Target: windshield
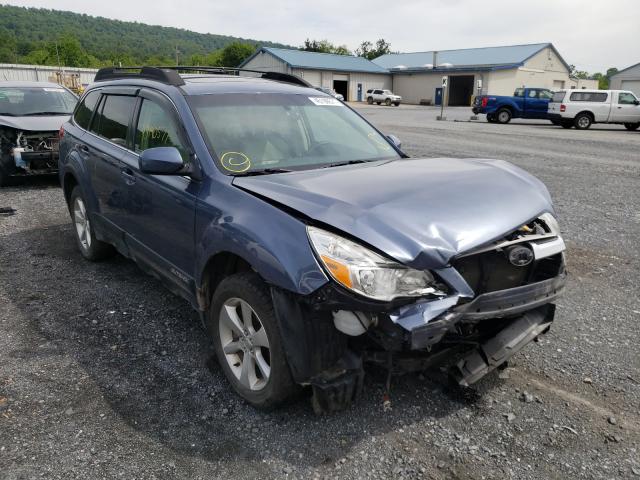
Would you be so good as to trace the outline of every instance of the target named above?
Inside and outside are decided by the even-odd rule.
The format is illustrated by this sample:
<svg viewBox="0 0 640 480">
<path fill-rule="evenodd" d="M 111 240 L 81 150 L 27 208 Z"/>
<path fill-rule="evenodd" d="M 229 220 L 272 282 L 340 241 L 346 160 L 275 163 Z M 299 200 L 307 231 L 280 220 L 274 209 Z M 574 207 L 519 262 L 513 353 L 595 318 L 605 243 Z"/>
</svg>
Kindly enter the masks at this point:
<svg viewBox="0 0 640 480">
<path fill-rule="evenodd" d="M 314 168 L 339 164 L 400 158 L 388 140 L 350 109 L 333 97 L 295 94 L 213 94 L 187 97 L 209 147 L 222 170 L 229 174 L 246 174 L 264 169 L 287 170 Z"/>
<path fill-rule="evenodd" d="M 62 87 L 0 87 L 0 115 L 19 116 L 44 115 L 70 115 L 74 108 L 77 102 L 77 98 L 71 93 Z"/>
</svg>

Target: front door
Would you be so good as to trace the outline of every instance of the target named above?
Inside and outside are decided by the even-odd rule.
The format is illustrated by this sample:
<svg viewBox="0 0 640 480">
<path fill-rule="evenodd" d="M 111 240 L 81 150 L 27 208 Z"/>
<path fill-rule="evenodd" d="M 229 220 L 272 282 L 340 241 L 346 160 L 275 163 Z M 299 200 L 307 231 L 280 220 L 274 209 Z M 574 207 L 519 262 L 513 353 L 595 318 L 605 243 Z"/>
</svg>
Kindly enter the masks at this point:
<svg viewBox="0 0 640 480">
<path fill-rule="evenodd" d="M 637 104 L 638 100 L 631 92 L 620 92 L 614 94 L 617 98 L 612 106 L 611 116 L 613 122 L 630 123 L 636 123 L 640 122 L 640 106 Z"/>
<path fill-rule="evenodd" d="M 546 90 L 530 89 L 528 92 L 528 96 L 526 99 L 525 108 L 528 118 L 546 118 L 547 116 L 548 105 L 552 95 L 550 91 Z"/>
<path fill-rule="evenodd" d="M 189 147 L 179 123 L 179 117 L 172 103 L 163 96 L 150 90 L 144 90 L 140 92 L 141 101 L 134 131 L 133 152 L 123 157 L 124 173 L 128 183 L 126 207 L 126 241 L 135 257 L 150 265 L 169 280 L 187 292 L 191 292 L 193 288 L 194 266 L 193 258 L 194 248 L 195 200 L 200 185 L 187 176 L 177 175 L 148 175 L 139 170 L 138 155 L 148 148 L 173 146 L 178 149 L 187 163 L 192 161 Z"/>
</svg>

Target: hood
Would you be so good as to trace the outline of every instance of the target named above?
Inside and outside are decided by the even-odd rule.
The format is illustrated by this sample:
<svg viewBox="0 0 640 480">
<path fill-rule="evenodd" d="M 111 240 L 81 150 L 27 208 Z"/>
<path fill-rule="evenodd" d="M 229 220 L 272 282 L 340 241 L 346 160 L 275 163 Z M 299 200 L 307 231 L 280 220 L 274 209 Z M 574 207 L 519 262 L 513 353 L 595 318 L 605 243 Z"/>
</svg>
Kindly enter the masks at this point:
<svg viewBox="0 0 640 480">
<path fill-rule="evenodd" d="M 68 115 L 56 115 L 54 116 L 19 116 L 15 117 L 11 116 L 0 116 L 0 126 L 5 126 L 19 130 L 34 131 L 55 131 L 57 132 L 64 123 L 69 120 L 70 116 Z"/>
<path fill-rule="evenodd" d="M 538 179 L 505 161 L 437 158 L 433 159 L 409 159 L 250 177 L 236 177 L 232 183 L 237 186 L 295 210 L 312 219 L 330 226 L 366 243 L 402 263 L 417 269 L 442 268 L 454 256 L 496 240 L 545 212 L 554 213 L 548 190 Z"/>
</svg>

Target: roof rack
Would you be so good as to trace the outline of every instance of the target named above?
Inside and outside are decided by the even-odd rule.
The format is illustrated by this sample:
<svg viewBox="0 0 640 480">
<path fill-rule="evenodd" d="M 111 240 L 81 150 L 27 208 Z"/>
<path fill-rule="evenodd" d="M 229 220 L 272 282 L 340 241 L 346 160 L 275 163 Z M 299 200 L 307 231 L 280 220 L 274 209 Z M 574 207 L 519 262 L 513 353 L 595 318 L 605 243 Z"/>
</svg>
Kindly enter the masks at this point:
<svg viewBox="0 0 640 480">
<path fill-rule="evenodd" d="M 259 78 L 284 82 L 306 87 L 311 87 L 311 85 L 303 79 L 295 75 L 278 72 L 222 67 L 179 66 L 157 67 L 111 67 L 101 68 L 97 73 L 94 80 L 97 82 L 117 79 L 140 78 L 149 79 L 176 86 L 181 86 L 185 84 L 184 80 L 179 74 L 179 72 L 211 75 L 212 74 L 227 75 L 233 74 L 237 76 L 244 72 L 259 74 Z"/>
</svg>

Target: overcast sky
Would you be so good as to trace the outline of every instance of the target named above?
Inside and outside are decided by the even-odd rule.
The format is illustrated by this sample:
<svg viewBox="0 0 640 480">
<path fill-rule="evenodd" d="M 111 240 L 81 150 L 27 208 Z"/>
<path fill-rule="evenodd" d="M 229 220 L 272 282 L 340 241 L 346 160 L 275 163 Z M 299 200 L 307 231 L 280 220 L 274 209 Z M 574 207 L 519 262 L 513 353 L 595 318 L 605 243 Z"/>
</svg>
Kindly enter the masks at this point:
<svg viewBox="0 0 640 480">
<path fill-rule="evenodd" d="M 307 38 L 323 39 L 355 49 L 362 40 L 386 39 L 394 50 L 406 52 L 546 42 L 552 42 L 567 62 L 591 73 L 613 66 L 621 69 L 640 62 L 640 0 L 534 0 L 525 2 L 518 0 L 324 0 L 309 2 L 297 0 L 181 0 L 108 0 L 99 2 L 64 0 L 9 0 L 9 4 L 64 10 L 144 23 L 183 28 L 199 32 L 231 35 L 260 40 L 268 40 L 298 46 Z"/>
</svg>

